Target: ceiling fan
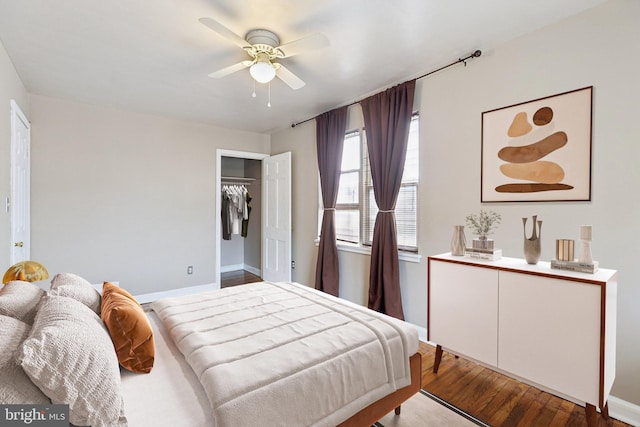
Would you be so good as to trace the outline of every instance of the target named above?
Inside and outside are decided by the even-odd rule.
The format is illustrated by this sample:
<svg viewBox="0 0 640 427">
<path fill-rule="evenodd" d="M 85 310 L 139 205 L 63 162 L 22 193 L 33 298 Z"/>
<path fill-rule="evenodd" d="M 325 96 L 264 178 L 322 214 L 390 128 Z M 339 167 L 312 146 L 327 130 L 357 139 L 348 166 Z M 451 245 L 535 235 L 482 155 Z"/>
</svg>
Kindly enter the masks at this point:
<svg viewBox="0 0 640 427">
<path fill-rule="evenodd" d="M 285 67 L 282 63 L 273 61 L 294 56 L 305 52 L 322 48 L 328 46 L 329 40 L 322 34 L 318 33 L 281 45 L 279 37 L 271 31 L 264 29 L 254 29 L 249 31 L 244 38 L 241 37 L 214 19 L 207 17 L 203 17 L 198 20 L 212 30 L 241 48 L 249 55 L 250 59 L 225 67 L 208 75 L 213 78 L 221 78 L 238 71 L 248 68 L 253 79 L 261 83 L 268 83 L 276 76 L 294 90 L 302 88 L 306 83 Z"/>
</svg>

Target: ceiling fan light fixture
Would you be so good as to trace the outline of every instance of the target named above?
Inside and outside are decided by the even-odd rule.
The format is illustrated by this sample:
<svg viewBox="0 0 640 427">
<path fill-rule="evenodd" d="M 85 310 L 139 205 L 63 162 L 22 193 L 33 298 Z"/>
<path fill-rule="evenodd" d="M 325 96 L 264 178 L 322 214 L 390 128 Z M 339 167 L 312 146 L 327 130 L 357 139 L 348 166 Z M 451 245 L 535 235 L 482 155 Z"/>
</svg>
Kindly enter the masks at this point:
<svg viewBox="0 0 640 427">
<path fill-rule="evenodd" d="M 272 65 L 269 61 L 258 61 L 250 67 L 250 73 L 253 78 L 260 83 L 267 83 L 271 81 L 276 76 L 276 71 Z"/>
</svg>

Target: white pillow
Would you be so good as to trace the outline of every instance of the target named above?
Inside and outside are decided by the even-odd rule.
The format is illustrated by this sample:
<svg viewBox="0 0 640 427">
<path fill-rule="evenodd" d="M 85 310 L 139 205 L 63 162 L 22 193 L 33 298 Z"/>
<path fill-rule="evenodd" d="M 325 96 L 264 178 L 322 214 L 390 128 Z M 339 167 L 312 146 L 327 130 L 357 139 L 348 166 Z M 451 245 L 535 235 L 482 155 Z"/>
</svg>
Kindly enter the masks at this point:
<svg viewBox="0 0 640 427">
<path fill-rule="evenodd" d="M 124 406 L 120 388 L 120 375 L 118 361 L 109 335 L 102 321 L 93 311 L 83 304 L 71 298 L 51 294 L 44 296 L 38 310 L 32 330 L 16 354 L 16 360 L 35 384 L 56 404 L 61 403 L 70 405 L 70 422 L 75 425 L 99 427 L 104 426 L 126 426 L 127 422 L 124 416 Z"/>
<path fill-rule="evenodd" d="M 38 388 L 29 378 L 23 370 L 16 362 L 14 358 L 14 353 L 28 335 L 30 329 L 29 325 L 17 319 L 8 316 L 0 315 L 0 404 L 49 404 L 50 400 Z"/>
<path fill-rule="evenodd" d="M 41 298 L 46 292 L 36 285 L 25 281 L 10 281 L 0 289 L 0 315 L 8 316 L 22 321 L 32 326 L 35 317 L 37 306 Z"/>
<path fill-rule="evenodd" d="M 101 295 L 93 286 L 90 282 L 83 278 L 72 273 L 59 273 L 54 276 L 51 282 L 51 293 L 72 298 L 84 304 L 97 314 L 100 315 L 101 299 Z"/>
</svg>

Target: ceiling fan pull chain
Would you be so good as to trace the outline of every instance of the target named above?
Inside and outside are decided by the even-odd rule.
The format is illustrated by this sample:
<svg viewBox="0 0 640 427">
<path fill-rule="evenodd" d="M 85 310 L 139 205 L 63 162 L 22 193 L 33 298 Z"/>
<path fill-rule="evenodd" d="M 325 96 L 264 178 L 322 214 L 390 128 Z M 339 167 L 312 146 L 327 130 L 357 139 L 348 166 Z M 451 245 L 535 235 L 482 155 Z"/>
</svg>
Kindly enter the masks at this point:
<svg viewBox="0 0 640 427">
<path fill-rule="evenodd" d="M 252 97 L 255 98 L 256 98 L 256 92 L 255 87 L 256 89 L 256 83 L 255 79 L 252 79 L 253 83 L 253 88 Z"/>
<path fill-rule="evenodd" d="M 271 82 L 269 82 L 268 85 L 268 101 L 267 106 L 270 107 L 271 107 L 271 101 L 270 103 L 271 95 Z"/>
</svg>

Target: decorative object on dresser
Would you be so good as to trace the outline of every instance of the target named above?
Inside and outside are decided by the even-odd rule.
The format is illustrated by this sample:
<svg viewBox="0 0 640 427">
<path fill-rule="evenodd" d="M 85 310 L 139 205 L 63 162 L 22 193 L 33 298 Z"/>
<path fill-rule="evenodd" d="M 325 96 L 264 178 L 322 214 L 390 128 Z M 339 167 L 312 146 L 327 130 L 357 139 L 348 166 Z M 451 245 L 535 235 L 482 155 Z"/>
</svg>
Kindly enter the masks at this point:
<svg viewBox="0 0 640 427">
<path fill-rule="evenodd" d="M 7 284 L 8 282 L 16 280 L 29 282 L 33 282 L 48 279 L 49 274 L 46 268 L 38 262 L 29 260 L 16 263 L 9 268 L 5 273 L 3 277 L 3 284 Z"/>
<path fill-rule="evenodd" d="M 580 238 L 581 246 L 579 259 L 576 261 L 573 257 L 573 252 L 567 257 L 561 257 L 557 250 L 556 259 L 551 261 L 551 268 L 587 273 L 593 274 L 598 271 L 599 263 L 593 260 L 591 251 L 592 231 L 592 225 L 582 225 L 580 228 Z M 573 240 L 569 241 L 573 243 Z M 573 245 L 570 247 L 573 249 Z"/>
<path fill-rule="evenodd" d="M 570 239 L 556 239 L 556 260 L 561 261 L 574 261 L 574 249 L 575 245 L 574 240 Z"/>
<path fill-rule="evenodd" d="M 465 255 L 474 258 L 489 260 L 493 260 L 500 259 L 502 251 L 494 247 L 494 241 L 487 236 L 492 233 L 501 222 L 501 216 L 498 212 L 481 210 L 479 214 L 471 214 L 466 217 L 466 223 L 479 238 L 473 239 L 471 248 L 466 248 Z"/>
<path fill-rule="evenodd" d="M 455 256 L 464 256 L 466 247 L 466 238 L 464 232 L 464 225 L 454 225 L 454 232 L 451 243 L 451 254 Z"/>
<path fill-rule="evenodd" d="M 551 271 L 547 262 L 530 265 L 524 259 L 506 258 L 490 263 L 452 257 L 448 253 L 428 257 L 428 301 L 427 340 L 437 345 L 433 371 L 437 373 L 443 349 L 477 362 L 564 398 L 584 406 L 589 427 L 598 426 L 597 406 L 601 409 L 602 416 L 608 418 L 608 400 L 615 377 L 616 349 L 617 270 L 601 269 L 592 276 L 570 271 Z"/>
<path fill-rule="evenodd" d="M 592 226 L 588 225 L 582 225 L 580 229 L 581 253 L 579 259 L 579 263 L 589 264 L 593 264 L 593 260 L 591 251 L 592 231 Z"/>
<path fill-rule="evenodd" d="M 541 255 L 541 229 L 542 221 L 537 219 L 537 215 L 532 215 L 533 228 L 531 238 L 527 238 L 526 233 L 526 228 L 527 218 L 522 218 L 523 223 L 524 243 L 524 255 L 528 264 L 537 264 Z M 536 230 L 536 224 L 538 228 Z"/>
</svg>

